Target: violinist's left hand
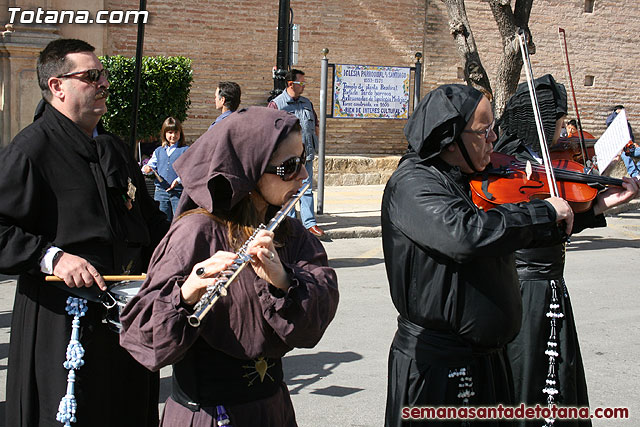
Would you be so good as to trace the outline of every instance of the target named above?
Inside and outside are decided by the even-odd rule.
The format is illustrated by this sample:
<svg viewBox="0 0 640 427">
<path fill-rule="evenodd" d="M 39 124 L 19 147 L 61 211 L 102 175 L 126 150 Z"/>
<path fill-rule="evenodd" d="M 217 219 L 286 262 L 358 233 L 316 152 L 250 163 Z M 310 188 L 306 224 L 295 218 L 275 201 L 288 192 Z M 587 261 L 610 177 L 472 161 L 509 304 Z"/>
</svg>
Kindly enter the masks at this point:
<svg viewBox="0 0 640 427">
<path fill-rule="evenodd" d="M 280 260 L 273 242 L 274 233 L 266 230 L 260 230 L 257 234 L 254 240 L 248 246 L 247 253 L 252 256 L 251 264 L 256 275 L 280 289 L 287 291 L 290 285 L 288 277 Z"/>
<path fill-rule="evenodd" d="M 640 182 L 637 178 L 623 177 L 623 187 L 610 187 L 606 190 L 598 195 L 594 207 L 594 213 L 598 215 L 613 207 L 626 203 L 638 196 Z"/>
</svg>

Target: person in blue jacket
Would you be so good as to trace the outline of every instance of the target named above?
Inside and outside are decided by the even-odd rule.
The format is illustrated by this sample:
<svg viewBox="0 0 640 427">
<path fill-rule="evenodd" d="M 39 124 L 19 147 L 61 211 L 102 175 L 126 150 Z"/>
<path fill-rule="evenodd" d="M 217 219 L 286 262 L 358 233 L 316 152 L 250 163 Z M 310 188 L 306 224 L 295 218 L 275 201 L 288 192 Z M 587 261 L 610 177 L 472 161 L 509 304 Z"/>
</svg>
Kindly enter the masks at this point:
<svg viewBox="0 0 640 427">
<path fill-rule="evenodd" d="M 162 145 L 156 149 L 148 163 L 142 167 L 142 172 L 155 175 L 155 190 L 154 199 L 159 202 L 160 210 L 165 213 L 169 221 L 172 221 L 182 192 L 182 187 L 180 179 L 173 168 L 173 163 L 186 151 L 188 147 L 185 143 L 184 133 L 180 121 L 172 117 L 168 117 L 163 124 L 161 132 L 161 137 Z"/>
<path fill-rule="evenodd" d="M 313 182 L 313 161 L 318 149 L 318 134 L 319 130 L 318 117 L 310 100 L 302 95 L 306 85 L 304 71 L 292 69 L 285 74 L 286 88 L 282 93 L 269 102 L 268 108 L 283 110 L 295 115 L 299 120 L 302 127 L 302 135 L 306 156 L 306 162 L 305 166 L 308 176 L 304 184 Z M 314 213 L 314 204 L 311 186 L 300 200 L 300 217 L 303 224 L 309 232 L 319 238 L 324 238 L 325 232 L 318 226 Z M 295 217 L 295 212 L 290 212 L 290 216 Z"/>
<path fill-rule="evenodd" d="M 640 147 L 636 144 L 631 126 L 627 120 L 630 135 L 632 143 L 623 150 L 621 156 L 630 177 L 635 177 L 640 175 L 640 164 L 637 162 L 640 158 Z M 624 105 L 615 105 L 612 112 L 606 119 L 606 126 L 608 127 L 618 115 L 620 111 L 624 109 Z"/>
</svg>

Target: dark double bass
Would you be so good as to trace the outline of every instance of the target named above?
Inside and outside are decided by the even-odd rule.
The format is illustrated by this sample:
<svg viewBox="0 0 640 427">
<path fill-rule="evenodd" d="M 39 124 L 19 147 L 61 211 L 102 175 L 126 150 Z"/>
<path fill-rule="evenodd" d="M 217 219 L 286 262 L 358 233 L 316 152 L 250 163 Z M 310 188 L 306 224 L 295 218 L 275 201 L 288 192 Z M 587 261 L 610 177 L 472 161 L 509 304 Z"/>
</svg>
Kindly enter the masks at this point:
<svg viewBox="0 0 640 427">
<path fill-rule="evenodd" d="M 552 159 L 566 159 L 575 161 L 583 164 L 586 171 L 594 167 L 592 160 L 595 156 L 594 144 L 597 141 L 593 135 L 583 130 L 573 83 L 571 70 L 566 39 L 566 31 L 562 28 L 558 28 L 561 47 L 564 53 L 563 58 L 567 68 L 567 76 L 569 81 L 574 109 L 576 116 L 577 131 L 573 133 L 569 133 L 566 137 L 559 138 L 557 142 L 549 148 Z"/>
</svg>

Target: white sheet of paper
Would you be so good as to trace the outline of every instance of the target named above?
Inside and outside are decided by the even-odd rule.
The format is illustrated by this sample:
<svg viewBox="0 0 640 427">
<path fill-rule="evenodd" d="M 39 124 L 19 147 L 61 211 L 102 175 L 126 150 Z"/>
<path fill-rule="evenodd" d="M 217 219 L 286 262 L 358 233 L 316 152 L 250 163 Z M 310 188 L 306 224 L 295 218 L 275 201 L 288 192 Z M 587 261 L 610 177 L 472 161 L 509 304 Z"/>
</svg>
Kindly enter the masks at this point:
<svg viewBox="0 0 640 427">
<path fill-rule="evenodd" d="M 617 155 L 619 155 L 623 148 L 631 139 L 627 123 L 626 113 L 623 108 L 605 132 L 595 144 L 594 147 L 597 159 L 598 169 L 602 174 Z"/>
</svg>

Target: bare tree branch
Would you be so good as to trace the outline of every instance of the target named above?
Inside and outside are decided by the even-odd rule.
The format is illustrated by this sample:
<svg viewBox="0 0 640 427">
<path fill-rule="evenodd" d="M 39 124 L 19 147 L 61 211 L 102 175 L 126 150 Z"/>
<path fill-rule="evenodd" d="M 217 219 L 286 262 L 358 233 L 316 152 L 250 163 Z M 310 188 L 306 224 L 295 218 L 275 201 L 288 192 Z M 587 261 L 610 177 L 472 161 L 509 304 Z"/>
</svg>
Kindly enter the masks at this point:
<svg viewBox="0 0 640 427">
<path fill-rule="evenodd" d="M 456 42 L 459 54 L 464 64 L 465 82 L 477 88 L 482 88 L 492 93 L 494 97 L 493 101 L 496 115 L 498 118 L 502 115 L 507 101 L 515 92 L 518 84 L 523 63 L 516 35 L 518 29 L 523 29 L 527 34 L 529 54 L 535 54 L 535 47 L 528 26 L 533 0 L 515 0 L 515 5 L 512 10 L 511 0 L 489 0 L 489 4 L 501 36 L 503 52 L 493 84 L 495 90 L 491 91 L 491 84 L 479 57 L 476 46 L 474 37 L 467 18 L 464 0 L 442 0 L 446 6 L 449 17 L 450 31 Z"/>
<path fill-rule="evenodd" d="M 502 39 L 503 53 L 499 64 L 496 78 L 494 82 L 495 89 L 494 96 L 494 105 L 496 117 L 501 117 L 507 101 L 515 92 L 518 84 L 523 63 L 516 34 L 519 29 L 523 29 L 527 35 L 527 47 L 530 54 L 535 54 L 535 48 L 528 25 L 533 0 L 516 0 L 513 11 L 509 0 L 490 0 L 489 4 Z"/>
<path fill-rule="evenodd" d="M 528 23 L 530 18 L 531 9 L 532 11 L 533 0 L 516 0 L 514 11 L 515 16 L 517 25 L 522 26 L 528 27 Z"/>
<path fill-rule="evenodd" d="M 468 20 L 464 4 L 464 0 L 442 0 L 448 10 L 450 31 L 457 45 L 458 51 L 464 65 L 464 71 L 465 81 L 473 87 L 487 91 L 491 93 L 491 85 L 487 74 L 480 60 L 476 45 Z"/>
</svg>

